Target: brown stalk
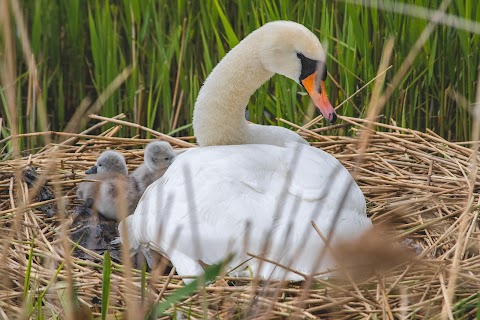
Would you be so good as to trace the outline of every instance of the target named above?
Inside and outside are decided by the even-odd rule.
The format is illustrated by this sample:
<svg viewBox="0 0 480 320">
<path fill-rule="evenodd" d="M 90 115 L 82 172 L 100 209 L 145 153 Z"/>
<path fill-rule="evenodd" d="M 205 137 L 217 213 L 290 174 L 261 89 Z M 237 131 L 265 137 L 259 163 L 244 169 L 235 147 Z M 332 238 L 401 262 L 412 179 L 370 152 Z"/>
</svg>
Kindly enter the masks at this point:
<svg viewBox="0 0 480 320">
<path fill-rule="evenodd" d="M 176 75 L 174 91 L 172 100 L 173 104 L 172 107 L 172 111 L 174 110 L 176 111 L 171 113 L 170 126 L 171 130 L 175 129 L 176 123 L 177 114 L 178 114 L 181 106 L 181 102 L 183 95 L 181 95 L 180 99 L 177 103 L 177 97 L 179 86 L 179 80 L 181 72 L 180 71 L 182 66 L 183 54 L 185 42 L 185 35 L 187 18 L 185 17 L 183 21 L 182 28 L 181 42 L 177 70 L 177 75 Z"/>
<path fill-rule="evenodd" d="M 115 119 L 111 119 L 92 114 L 89 117 L 93 119 L 108 121 L 119 124 L 141 129 L 154 135 L 172 144 L 177 145 L 180 147 L 193 147 L 196 145 L 181 140 L 167 135 L 146 127 L 133 123 L 125 121 Z"/>
</svg>

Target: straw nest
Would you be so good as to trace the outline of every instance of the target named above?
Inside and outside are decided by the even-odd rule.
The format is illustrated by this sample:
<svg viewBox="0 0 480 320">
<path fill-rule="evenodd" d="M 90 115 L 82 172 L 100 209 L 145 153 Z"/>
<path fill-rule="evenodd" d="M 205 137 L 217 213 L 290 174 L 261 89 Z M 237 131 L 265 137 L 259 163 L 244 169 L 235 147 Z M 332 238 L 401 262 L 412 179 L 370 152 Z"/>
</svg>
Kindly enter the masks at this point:
<svg viewBox="0 0 480 320">
<path fill-rule="evenodd" d="M 371 133 L 367 148 L 361 153 L 359 146 L 366 139 L 357 134 L 352 137 L 323 136 L 318 133 L 329 128 L 298 131 L 312 141 L 312 145 L 333 154 L 352 173 L 367 198 L 368 214 L 376 226 L 384 226 L 383 233 L 358 244 L 354 249 L 378 264 L 360 277 L 350 276 L 347 281 L 315 280 L 307 291 L 302 283 L 289 284 L 261 283 L 250 279 L 219 281 L 169 309 L 168 314 L 173 315 L 177 309 L 195 318 L 230 318 L 257 317 L 277 318 L 295 316 L 308 319 L 321 318 L 344 319 L 377 318 L 394 319 L 409 318 L 424 319 L 441 316 L 446 319 L 475 317 L 480 284 L 479 227 L 478 223 L 479 179 L 476 173 L 478 160 L 472 150 L 463 145 L 446 141 L 432 132 L 425 133 L 342 116 L 345 125 L 352 130 Z M 102 256 L 92 253 L 100 262 L 77 259 L 68 254 L 74 244 L 65 236 L 72 221 L 68 214 L 76 204 L 73 200 L 75 188 L 101 151 L 111 148 L 124 153 L 130 170 L 141 163 L 144 145 L 151 140 L 116 138 L 120 125 L 134 125 L 117 119 L 102 119 L 102 124 L 113 122 L 114 126 L 100 135 L 53 133 L 43 133 L 70 137 L 64 143 L 50 144 L 35 154 L 15 160 L 4 161 L 0 167 L 1 270 L 0 313 L 5 319 L 20 315 L 27 317 L 37 312 L 31 308 L 40 296 L 42 312 L 48 318 L 55 314 L 65 317 L 65 290 L 68 279 L 72 279 L 78 307 L 74 313 L 99 316 L 102 296 Z M 127 278 L 122 264 L 112 263 L 109 313 L 118 315 L 126 310 L 126 302 L 143 310 L 139 303 L 142 273 L 134 269 Z M 18 172 L 30 164 L 38 168 L 41 181 L 46 180 L 56 195 L 59 214 L 49 219 L 38 210 L 39 205 L 34 194 L 39 188 L 29 189 L 25 183 L 17 183 Z M 146 273 L 146 302 L 161 301 L 183 285 L 173 273 L 160 275 Z M 402 239 L 418 251 L 416 257 L 395 260 L 390 253 Z M 177 148 L 190 146 L 186 139 L 174 139 L 149 131 L 168 141 Z M 395 261 L 379 269 L 382 260 Z"/>
</svg>

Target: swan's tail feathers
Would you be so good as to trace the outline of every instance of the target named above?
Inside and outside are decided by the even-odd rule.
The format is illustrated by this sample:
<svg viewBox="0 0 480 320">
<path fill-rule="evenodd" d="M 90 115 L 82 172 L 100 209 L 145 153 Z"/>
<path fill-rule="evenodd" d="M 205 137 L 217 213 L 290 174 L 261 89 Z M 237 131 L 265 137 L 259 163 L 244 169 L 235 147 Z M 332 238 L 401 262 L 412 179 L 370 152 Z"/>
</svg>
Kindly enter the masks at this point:
<svg viewBox="0 0 480 320">
<path fill-rule="evenodd" d="M 118 229 L 119 231 L 120 237 L 116 239 L 112 241 L 112 244 L 115 240 L 116 244 L 120 242 L 124 245 L 128 244 L 129 248 L 129 252 L 130 256 L 132 256 L 139 252 L 143 252 L 140 243 L 136 239 L 132 226 L 132 223 L 134 215 L 131 215 L 119 223 Z M 126 227 L 126 234 L 124 228 L 125 230 L 124 223 Z M 149 263 L 147 257 L 147 263 Z"/>
<path fill-rule="evenodd" d="M 204 271 L 202 267 L 199 262 L 180 252 L 176 250 L 172 250 L 172 251 L 169 255 L 170 260 L 175 267 L 178 274 L 182 277 L 183 281 L 187 284 L 191 283 L 195 279 L 191 278 L 184 278 L 184 276 L 198 276 L 202 275 Z"/>
</svg>

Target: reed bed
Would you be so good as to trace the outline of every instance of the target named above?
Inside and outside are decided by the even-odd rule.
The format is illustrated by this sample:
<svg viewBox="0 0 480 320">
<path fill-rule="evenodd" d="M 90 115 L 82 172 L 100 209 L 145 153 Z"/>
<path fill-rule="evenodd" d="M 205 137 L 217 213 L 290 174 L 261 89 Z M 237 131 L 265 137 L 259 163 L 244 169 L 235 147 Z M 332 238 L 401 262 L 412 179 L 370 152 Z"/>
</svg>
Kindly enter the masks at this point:
<svg viewBox="0 0 480 320">
<path fill-rule="evenodd" d="M 5 1 L 1 23 L 5 30 L 0 42 L 6 49 L 4 56 L 12 60 L 5 65 L 13 66 L 11 79 L 4 87 L 13 86 L 12 101 L 8 100 L 6 90 L 0 89 L 0 108 L 4 123 L 0 130 L 4 136 L 10 135 L 13 127 L 20 133 L 36 132 L 44 129 L 45 119 L 53 130 L 76 132 L 87 127 L 87 123 L 76 116 L 96 113 L 109 117 L 122 112 L 139 124 L 179 136 L 193 134 L 191 122 L 194 103 L 201 85 L 218 61 L 245 36 L 270 20 L 292 20 L 305 25 L 320 38 L 328 56 L 327 65 L 330 75 L 327 86 L 332 104 L 336 105 L 350 96 L 369 79 L 374 77 L 386 41 L 393 36 L 395 49 L 392 56 L 392 72 L 398 71 L 442 1 L 417 0 L 414 7 L 411 1 L 271 1 L 254 2 L 247 0 L 223 1 L 214 0 L 192 1 L 143 0 L 141 4 L 133 0 L 115 1 L 78 0 L 64 1 L 37 0 L 33 1 Z M 399 80 L 398 87 L 384 109 L 385 119 L 395 118 L 401 126 L 423 130 L 428 127 L 446 138 L 460 141 L 470 139 L 471 128 L 470 101 L 475 100 L 477 71 L 480 60 L 480 4 L 475 0 L 452 1 L 446 10 L 447 16 L 440 20 L 408 70 Z M 283 125 L 274 118 L 281 117 L 295 123 L 301 123 L 310 117 L 314 109 L 306 107 L 308 98 L 297 94 L 298 87 L 284 77 L 276 77 L 252 96 L 248 106 L 250 120 L 256 123 Z M 342 108 L 342 113 L 349 116 L 363 117 L 367 108 L 362 102 L 370 99 L 371 88 L 367 88 Z M 123 73 L 113 92 L 101 99 L 104 105 L 93 104 L 112 84 Z M 8 18 L 8 2 L 16 4 L 11 11 L 16 13 Z M 125 128 L 125 136 L 135 135 L 135 130 Z M 43 142 L 31 140 L 27 147 Z M 387 83 L 392 80 L 391 72 L 387 77 Z M 22 25 L 19 16 L 24 16 Z M 27 43 L 30 50 L 24 51 Z"/>
<path fill-rule="evenodd" d="M 167 309 L 163 318 L 175 317 L 180 313 L 189 318 L 238 318 L 367 319 L 471 319 L 479 315 L 480 265 L 480 233 L 478 221 L 480 194 L 480 178 L 476 174 L 478 157 L 466 144 L 449 142 L 431 131 L 422 132 L 351 117 L 342 117 L 340 125 L 352 131 L 353 136 L 343 137 L 327 135 L 336 125 L 319 129 L 302 129 L 298 132 L 309 139 L 312 145 L 332 154 L 352 173 L 367 199 L 367 212 L 375 226 L 382 228 L 377 235 L 348 248 L 343 252 L 358 252 L 376 265 L 344 281 L 337 279 L 315 279 L 307 289 L 305 283 L 276 283 L 260 282 L 256 279 L 219 277 L 214 283 L 201 288 Z M 110 128 L 99 134 L 70 134 L 57 132 L 39 133 L 49 135 L 56 141 L 33 153 L 14 160 L 5 160 L 0 168 L 0 192 L 1 264 L 0 315 L 5 319 L 18 317 L 44 319 L 67 318 L 67 283 L 73 283 L 75 307 L 71 311 L 75 319 L 101 316 L 103 298 L 105 318 L 118 317 L 125 313 L 127 304 L 144 313 L 154 301 L 160 302 L 175 295 L 183 285 L 173 271 L 158 275 L 134 269 L 127 279 L 123 264 L 113 261 L 107 284 L 101 268 L 111 260 L 90 252 L 97 259 L 83 260 L 71 256 L 70 252 L 75 245 L 65 237 L 72 222 L 71 213 L 77 204 L 73 198 L 75 187 L 84 177 L 84 170 L 93 165 L 101 150 L 114 149 L 123 153 L 131 170 L 142 162 L 143 148 L 150 140 L 118 137 L 120 126 L 140 127 L 126 121 L 92 116 L 102 124 L 111 123 Z M 20 170 L 29 165 L 37 166 L 40 176 L 56 194 L 57 215 L 47 219 L 38 209 L 41 204 L 33 197 L 38 188 L 30 189 L 18 180 Z M 365 152 L 360 152 L 358 133 L 362 130 L 371 132 L 370 140 Z M 186 148 L 194 142 L 192 136 L 184 139 L 170 138 L 169 142 L 176 148 Z M 411 247 L 415 253 L 407 258 L 396 254 L 395 248 Z M 159 133 L 149 131 L 154 136 L 166 138 Z"/>
</svg>

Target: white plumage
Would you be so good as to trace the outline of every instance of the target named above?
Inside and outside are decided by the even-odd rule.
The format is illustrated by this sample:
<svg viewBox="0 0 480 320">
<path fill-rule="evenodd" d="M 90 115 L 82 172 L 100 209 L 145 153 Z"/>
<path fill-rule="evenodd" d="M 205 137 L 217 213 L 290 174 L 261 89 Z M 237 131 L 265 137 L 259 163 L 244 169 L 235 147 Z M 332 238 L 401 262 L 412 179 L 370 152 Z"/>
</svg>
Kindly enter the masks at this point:
<svg viewBox="0 0 480 320">
<path fill-rule="evenodd" d="M 125 220 L 132 251 L 154 249 L 169 258 L 181 276 L 202 274 L 202 264 L 213 264 L 223 259 L 230 253 L 236 253 L 227 270 L 244 263 L 237 271 L 247 266 L 261 278 L 303 280 L 302 276 L 265 262 L 260 270 L 260 259 L 251 258 L 247 253 L 264 257 L 305 274 L 324 271 L 334 263 L 328 254 L 319 266 L 313 266 L 325 245 L 312 226 L 312 220 L 332 243 L 344 239 L 355 239 L 372 226 L 367 216 L 364 196 L 347 170 L 332 156 L 307 144 L 299 135 L 284 128 L 246 124 L 244 110 L 249 95 L 275 72 L 285 75 L 305 86 L 315 103 L 329 119 L 335 119 L 334 111 L 327 99 L 322 80 L 319 86 L 304 81 L 305 75 L 315 80 L 316 71 L 307 72 L 307 67 L 301 57 L 324 63 L 325 55 L 318 39 L 307 28 L 292 22 L 280 21 L 267 24 L 251 34 L 233 49 L 213 70 L 199 93 L 194 112 L 194 130 L 201 147 L 181 154 L 162 177 L 147 188 L 134 214 Z M 333 221 L 336 225 L 330 235 Z"/>
<path fill-rule="evenodd" d="M 324 247 L 323 242 L 313 229 L 311 221 L 315 222 L 326 237 L 338 211 L 335 239 L 352 239 L 371 226 L 371 222 L 365 215 L 365 202 L 362 193 L 346 169 L 334 158 L 321 150 L 300 144 L 293 144 L 286 147 L 263 145 L 247 145 L 207 147 L 189 151 L 179 156 L 163 177 L 149 187 L 140 202 L 134 215 L 129 217 L 130 228 L 133 249 L 140 250 L 143 245 L 160 252 L 170 258 L 180 275 L 199 275 L 202 271 L 199 260 L 206 264 L 212 264 L 225 258 L 230 251 L 238 254 L 228 267 L 233 268 L 248 259 L 246 252 L 256 255 L 263 255 L 262 250 L 266 236 L 272 231 L 271 246 L 265 257 L 306 274 L 333 266 L 328 258 L 313 271 L 313 263 Z M 292 273 L 285 274 L 282 269 L 270 264 L 264 264 L 258 275 L 264 278 L 302 280 L 299 275 Z M 254 273 L 259 272 L 257 258 L 247 262 Z M 244 248 L 246 225 L 250 225 L 247 248 Z"/>
</svg>

